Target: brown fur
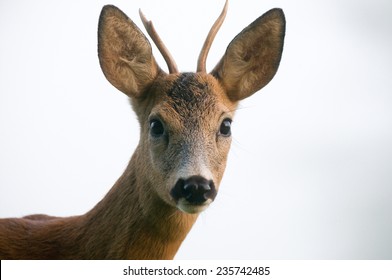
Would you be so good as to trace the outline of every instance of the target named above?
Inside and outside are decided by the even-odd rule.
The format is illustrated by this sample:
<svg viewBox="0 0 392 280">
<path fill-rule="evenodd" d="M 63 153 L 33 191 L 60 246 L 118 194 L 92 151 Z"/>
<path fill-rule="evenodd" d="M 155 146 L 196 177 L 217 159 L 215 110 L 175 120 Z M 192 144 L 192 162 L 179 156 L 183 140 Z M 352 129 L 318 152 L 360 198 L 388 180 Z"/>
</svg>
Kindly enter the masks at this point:
<svg viewBox="0 0 392 280">
<path fill-rule="evenodd" d="M 117 88 L 129 96 L 140 123 L 140 141 L 125 171 L 102 201 L 84 215 L 64 218 L 36 215 L 20 218 L 0 219 L 0 259 L 169 259 L 173 257 L 199 215 L 179 211 L 169 191 L 177 181 L 179 171 L 199 172 L 209 170 L 217 189 L 222 178 L 232 138 L 219 136 L 219 126 L 225 118 L 233 118 L 238 101 L 252 94 L 270 81 L 276 72 L 282 50 L 284 31 L 284 18 L 281 10 L 274 10 L 256 21 L 237 36 L 229 46 L 225 55 L 211 74 L 201 73 L 165 74 L 156 64 L 150 45 L 145 36 L 125 14 L 113 6 L 105 6 L 100 16 L 98 38 L 98 50 L 101 67 L 108 80 Z M 150 137 L 150 121 L 155 118 L 161 120 L 168 135 L 157 140 Z"/>
</svg>

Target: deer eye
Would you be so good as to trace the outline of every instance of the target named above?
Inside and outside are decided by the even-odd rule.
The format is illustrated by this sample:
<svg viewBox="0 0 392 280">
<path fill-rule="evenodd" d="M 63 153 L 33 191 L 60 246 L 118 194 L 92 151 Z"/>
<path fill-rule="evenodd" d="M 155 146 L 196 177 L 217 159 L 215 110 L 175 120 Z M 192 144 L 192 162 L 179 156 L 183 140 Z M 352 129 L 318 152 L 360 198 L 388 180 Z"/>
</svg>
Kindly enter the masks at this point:
<svg viewBox="0 0 392 280">
<path fill-rule="evenodd" d="M 231 126 L 232 120 L 228 119 L 224 119 L 222 123 L 221 124 L 219 134 L 220 132 L 220 135 L 227 137 L 231 136 Z"/>
<path fill-rule="evenodd" d="M 155 137 L 159 137 L 163 135 L 165 131 L 164 127 L 161 121 L 156 119 L 154 119 L 150 121 L 150 132 L 151 136 Z"/>
</svg>

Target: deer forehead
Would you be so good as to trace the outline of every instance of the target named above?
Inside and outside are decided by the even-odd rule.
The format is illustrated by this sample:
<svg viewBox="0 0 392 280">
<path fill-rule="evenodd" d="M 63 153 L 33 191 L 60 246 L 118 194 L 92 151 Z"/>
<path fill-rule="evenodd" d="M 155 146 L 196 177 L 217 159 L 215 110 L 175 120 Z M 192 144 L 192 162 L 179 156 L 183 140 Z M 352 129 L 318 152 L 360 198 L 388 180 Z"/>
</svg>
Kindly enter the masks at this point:
<svg viewBox="0 0 392 280">
<path fill-rule="evenodd" d="M 156 89 L 157 98 L 155 104 L 152 109 L 150 114 L 150 118 L 156 116 L 160 118 L 170 126 L 177 127 L 182 129 L 191 128 L 201 128 L 206 130 L 210 129 L 209 125 L 215 126 L 223 114 L 231 114 L 237 103 L 230 101 L 217 80 L 210 75 L 203 73 L 183 73 L 176 75 L 176 78 L 171 80 L 169 86 L 163 87 L 157 86 Z M 166 90 L 159 90 L 162 88 L 166 88 Z"/>
</svg>

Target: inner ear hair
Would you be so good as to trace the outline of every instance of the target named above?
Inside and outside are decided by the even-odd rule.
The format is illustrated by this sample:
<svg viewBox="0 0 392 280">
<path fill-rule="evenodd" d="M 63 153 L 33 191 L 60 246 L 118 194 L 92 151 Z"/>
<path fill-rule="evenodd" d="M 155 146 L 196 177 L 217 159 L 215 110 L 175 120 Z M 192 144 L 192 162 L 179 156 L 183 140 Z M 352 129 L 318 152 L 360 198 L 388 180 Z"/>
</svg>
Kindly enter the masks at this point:
<svg viewBox="0 0 392 280">
<path fill-rule="evenodd" d="M 103 6 L 99 21 L 98 34 L 98 54 L 101 67 L 104 74 L 108 81 L 118 89 L 130 97 L 140 97 L 159 74 L 160 70 L 153 56 L 151 46 L 148 40 L 132 20 L 129 19 L 121 10 L 116 7 L 111 5 Z"/>
</svg>

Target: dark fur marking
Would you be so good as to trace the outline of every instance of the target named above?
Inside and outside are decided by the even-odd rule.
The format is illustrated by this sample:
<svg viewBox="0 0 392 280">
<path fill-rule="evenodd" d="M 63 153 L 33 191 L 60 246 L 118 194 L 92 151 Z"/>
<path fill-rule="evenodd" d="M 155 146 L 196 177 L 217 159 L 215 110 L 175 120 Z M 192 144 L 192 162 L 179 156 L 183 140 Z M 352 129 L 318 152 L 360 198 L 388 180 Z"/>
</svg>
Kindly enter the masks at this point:
<svg viewBox="0 0 392 280">
<path fill-rule="evenodd" d="M 182 73 L 179 77 L 173 84 L 172 88 L 169 90 L 167 94 L 170 98 L 170 102 L 172 106 L 179 116 L 186 120 L 194 119 L 200 117 L 200 114 L 196 113 L 196 112 L 201 110 L 205 111 L 213 107 L 216 103 L 215 99 L 213 98 L 213 94 L 210 93 L 210 89 L 209 85 L 205 82 L 201 82 L 199 77 L 194 73 Z"/>
</svg>

